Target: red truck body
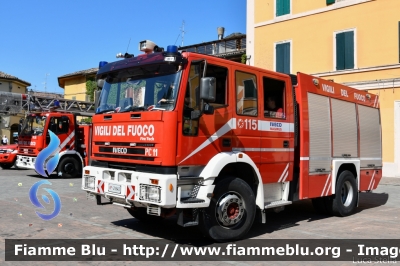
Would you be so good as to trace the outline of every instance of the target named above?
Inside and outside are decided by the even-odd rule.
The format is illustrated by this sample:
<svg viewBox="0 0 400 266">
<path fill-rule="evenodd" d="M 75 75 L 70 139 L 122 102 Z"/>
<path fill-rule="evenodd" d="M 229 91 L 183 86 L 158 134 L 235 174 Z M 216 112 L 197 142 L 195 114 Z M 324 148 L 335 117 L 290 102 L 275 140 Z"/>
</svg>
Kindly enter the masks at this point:
<svg viewBox="0 0 400 266">
<path fill-rule="evenodd" d="M 56 171 L 59 176 L 70 178 L 80 176 L 83 166 L 87 165 L 88 161 L 86 154 L 86 150 L 89 145 L 88 137 L 90 134 L 91 125 L 78 125 L 76 118 L 77 114 L 69 112 L 39 112 L 28 115 L 22 128 L 22 131 L 19 137 L 18 152 L 16 165 L 20 168 L 35 169 L 35 164 L 36 158 L 41 151 L 46 148 L 50 141 L 50 137 L 47 131 L 51 131 L 60 139 L 60 144 L 58 148 L 55 152 L 59 153 L 60 157 Z"/>
<path fill-rule="evenodd" d="M 306 74 L 288 75 L 246 65 L 203 54 L 183 52 L 155 52 L 107 64 L 99 68 L 97 79 L 103 85 L 97 112 L 94 116 L 90 156 L 92 162 L 84 168 L 82 188 L 100 204 L 103 197 L 115 205 L 125 207 L 136 219 L 145 220 L 177 214 L 179 224 L 183 226 L 199 225 L 205 235 L 216 240 L 243 239 L 257 217 L 265 223 L 267 209 L 279 210 L 295 201 L 311 198 L 317 210 L 341 216 L 352 214 L 358 203 L 358 192 L 375 190 L 382 176 L 381 129 L 378 96 Z M 158 97 L 164 87 L 166 92 Z M 134 95 L 132 100 L 125 95 Z"/>
</svg>

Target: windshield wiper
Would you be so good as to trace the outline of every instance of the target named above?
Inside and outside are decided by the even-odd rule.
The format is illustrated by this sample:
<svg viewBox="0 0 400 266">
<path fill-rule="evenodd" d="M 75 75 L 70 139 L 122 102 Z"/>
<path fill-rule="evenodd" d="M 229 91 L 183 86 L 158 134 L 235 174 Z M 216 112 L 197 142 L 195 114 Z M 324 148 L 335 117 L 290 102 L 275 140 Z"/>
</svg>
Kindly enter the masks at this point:
<svg viewBox="0 0 400 266">
<path fill-rule="evenodd" d="M 100 114 L 113 111 L 113 112 L 116 110 L 112 109 L 105 109 L 107 110 L 100 111 L 95 114 Z"/>
<path fill-rule="evenodd" d="M 128 108 L 124 110 L 119 112 L 120 113 L 135 111 L 143 111 L 147 110 L 142 106 L 141 107 L 137 106 L 132 106 L 128 107 Z"/>
</svg>

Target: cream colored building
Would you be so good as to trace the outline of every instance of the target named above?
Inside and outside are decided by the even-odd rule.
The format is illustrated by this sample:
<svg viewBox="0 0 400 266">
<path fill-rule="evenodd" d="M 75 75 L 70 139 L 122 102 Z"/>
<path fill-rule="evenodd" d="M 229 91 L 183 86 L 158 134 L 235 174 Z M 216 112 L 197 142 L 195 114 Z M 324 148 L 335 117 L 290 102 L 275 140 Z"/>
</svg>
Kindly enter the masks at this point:
<svg viewBox="0 0 400 266">
<path fill-rule="evenodd" d="M 69 99 L 81 101 L 90 101 L 89 95 L 86 95 L 86 84 L 87 80 L 94 80 L 96 74 L 99 68 L 90 68 L 92 69 L 83 70 L 68 74 L 58 77 L 58 83 L 60 87 L 64 89 L 64 98 Z"/>
<path fill-rule="evenodd" d="M 361 90 L 366 90 L 380 96 L 383 150 L 383 175 L 390 177 L 400 177 L 400 15 L 400 0 L 247 0 L 247 55 L 250 59 L 248 64 L 285 73 L 303 72 L 339 82 Z"/>
<path fill-rule="evenodd" d="M 16 140 L 18 136 L 18 126 L 20 119 L 24 117 L 24 112 L 21 111 L 20 113 L 0 113 L 0 136 L 6 135 L 9 140 L 9 144 L 13 144 Z M 6 92 L 22 94 L 27 94 L 27 87 L 32 85 L 28 82 L 6 73 L 0 71 L 0 92 Z M 0 105 L 5 103 L 1 103 L 1 99 L 0 98 Z"/>
</svg>

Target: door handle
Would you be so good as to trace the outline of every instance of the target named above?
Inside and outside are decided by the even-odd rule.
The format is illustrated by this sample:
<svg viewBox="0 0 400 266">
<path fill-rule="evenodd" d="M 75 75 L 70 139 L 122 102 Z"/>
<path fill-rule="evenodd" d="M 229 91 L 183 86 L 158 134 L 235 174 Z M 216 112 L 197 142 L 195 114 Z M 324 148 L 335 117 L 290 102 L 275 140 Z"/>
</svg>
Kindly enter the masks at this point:
<svg viewBox="0 0 400 266">
<path fill-rule="evenodd" d="M 289 141 L 288 140 L 284 140 L 283 143 L 283 147 L 285 148 L 289 148 Z"/>
</svg>

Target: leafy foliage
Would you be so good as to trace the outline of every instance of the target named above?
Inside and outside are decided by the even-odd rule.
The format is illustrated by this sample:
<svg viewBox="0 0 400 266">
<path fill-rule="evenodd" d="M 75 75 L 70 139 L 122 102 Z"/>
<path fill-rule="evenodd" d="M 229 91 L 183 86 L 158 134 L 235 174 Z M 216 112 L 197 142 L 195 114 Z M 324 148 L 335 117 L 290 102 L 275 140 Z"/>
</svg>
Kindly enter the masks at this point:
<svg viewBox="0 0 400 266">
<path fill-rule="evenodd" d="M 245 54 L 244 53 L 241 57 L 241 63 L 246 64 L 247 60 L 247 55 Z"/>
<path fill-rule="evenodd" d="M 86 83 L 86 94 L 89 95 L 89 99 L 92 103 L 94 100 L 94 91 L 95 91 L 97 86 L 95 81 L 93 80 L 87 80 Z"/>
</svg>

